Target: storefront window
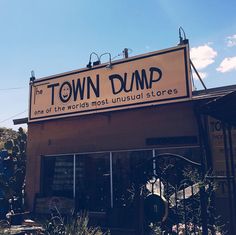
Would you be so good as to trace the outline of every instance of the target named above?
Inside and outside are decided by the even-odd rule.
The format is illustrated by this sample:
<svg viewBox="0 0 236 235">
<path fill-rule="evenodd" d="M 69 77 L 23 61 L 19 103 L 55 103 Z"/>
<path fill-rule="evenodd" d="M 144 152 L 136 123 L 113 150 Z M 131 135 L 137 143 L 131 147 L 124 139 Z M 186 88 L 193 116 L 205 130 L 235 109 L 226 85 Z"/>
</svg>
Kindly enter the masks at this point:
<svg viewBox="0 0 236 235">
<path fill-rule="evenodd" d="M 145 172 L 142 171 L 142 167 L 143 163 L 152 158 L 152 150 L 144 150 L 142 151 L 134 151 L 120 152 L 116 152 L 112 153 L 113 177 L 113 195 L 114 207 L 125 207 L 127 203 L 132 199 L 132 192 L 134 184 L 143 180 Z"/>
<path fill-rule="evenodd" d="M 154 163 L 156 171 L 160 176 L 164 177 L 164 178 L 169 184 L 173 186 L 176 185 L 180 185 L 183 179 L 189 179 L 193 177 L 199 177 L 199 171 L 197 174 L 197 169 L 195 164 L 191 164 L 194 162 L 198 163 L 202 162 L 200 160 L 201 155 L 200 154 L 200 147 L 196 146 L 193 147 L 170 148 L 165 148 L 155 149 L 155 153 L 156 159 Z M 179 156 L 181 157 L 176 157 L 170 154 L 175 154 Z M 184 158 L 190 160 L 191 162 L 189 162 L 183 159 Z M 195 176 L 193 176 L 193 172 L 195 172 Z M 166 155 L 161 155 L 161 154 L 165 154 Z M 192 174 L 192 176 L 189 175 Z"/>
<path fill-rule="evenodd" d="M 157 160 L 152 158 L 163 153 L 168 153 L 177 154 L 196 162 L 200 162 L 200 147 L 188 147 L 179 148 L 164 148 L 145 150 L 122 151 L 84 154 L 78 154 L 59 156 L 44 156 L 42 159 L 42 167 L 41 192 L 46 196 L 59 196 L 75 198 L 75 205 L 77 210 L 86 210 L 100 212 L 109 210 L 111 208 L 127 208 L 127 206 L 132 206 L 132 201 L 134 198 L 134 191 L 137 185 L 144 185 L 149 178 L 156 174 L 160 175 L 163 173 L 168 176 L 167 180 L 175 185 L 182 177 L 182 175 L 177 175 L 178 168 L 183 169 L 183 164 L 175 159 L 165 157 Z M 164 172 L 167 168 L 170 172 Z"/>
<path fill-rule="evenodd" d="M 105 211 L 108 207 L 109 209 L 111 204 L 110 202 L 111 198 L 110 197 L 111 193 L 110 186 L 110 153 L 95 153 L 93 154 L 86 154 L 76 155 L 76 178 L 75 182 L 76 196 L 76 204 L 77 208 L 81 210 L 100 211 Z"/>
<path fill-rule="evenodd" d="M 195 146 L 191 147 L 187 146 L 186 147 L 176 148 L 163 148 L 155 149 L 155 156 L 159 155 L 157 154 L 167 153 L 176 154 L 184 157 L 190 160 L 200 163 L 201 156 L 200 153 L 200 148 L 199 146 Z"/>
<path fill-rule="evenodd" d="M 57 156 L 43 157 L 42 166 L 43 170 L 42 185 L 42 190 L 44 195 L 47 196 L 58 196 L 73 197 L 73 155 L 69 155 L 65 156 Z"/>
</svg>

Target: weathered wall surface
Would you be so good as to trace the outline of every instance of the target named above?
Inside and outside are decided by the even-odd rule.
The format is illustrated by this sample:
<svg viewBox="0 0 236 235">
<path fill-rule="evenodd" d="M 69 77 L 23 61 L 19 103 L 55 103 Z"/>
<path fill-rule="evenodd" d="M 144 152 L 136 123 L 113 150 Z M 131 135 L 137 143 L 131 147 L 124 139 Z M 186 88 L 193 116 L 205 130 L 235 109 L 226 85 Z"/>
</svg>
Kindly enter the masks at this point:
<svg viewBox="0 0 236 235">
<path fill-rule="evenodd" d="M 39 123 L 29 123 L 28 128 L 28 144 L 27 177 L 27 185 L 26 190 L 29 209 L 33 209 L 33 204 L 35 193 L 39 192 L 40 188 L 40 163 L 41 155 L 56 154 L 89 152 L 147 148 L 158 147 L 156 146 L 147 146 L 146 141 L 147 138 L 186 136 L 197 136 L 197 125 L 193 109 L 193 103 L 188 102 L 166 105 L 149 107 L 145 108 L 120 111 L 81 116 L 41 122 Z"/>
</svg>

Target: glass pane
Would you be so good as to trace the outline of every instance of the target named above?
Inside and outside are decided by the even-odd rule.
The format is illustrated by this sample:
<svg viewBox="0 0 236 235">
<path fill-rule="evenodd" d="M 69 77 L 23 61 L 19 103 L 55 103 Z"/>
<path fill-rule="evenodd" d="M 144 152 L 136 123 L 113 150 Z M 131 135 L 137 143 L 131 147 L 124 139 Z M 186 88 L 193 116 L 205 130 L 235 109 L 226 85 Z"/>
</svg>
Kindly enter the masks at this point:
<svg viewBox="0 0 236 235">
<path fill-rule="evenodd" d="M 137 183 L 143 182 L 145 177 L 145 173 L 142 167 L 147 165 L 148 160 L 152 158 L 152 150 L 144 150 L 142 151 L 135 151 L 119 152 L 115 152 L 112 154 L 113 170 L 113 193 L 114 207 L 116 208 L 125 207 L 128 201 L 132 204 L 133 191 L 133 185 Z"/>
<path fill-rule="evenodd" d="M 81 210 L 100 211 L 104 211 L 110 207 L 110 157 L 110 153 L 96 153 L 92 154 L 82 154 L 76 156 L 76 207 Z"/>
<path fill-rule="evenodd" d="M 200 147 L 184 147 L 182 148 L 164 148 L 156 149 L 155 151 L 155 155 L 157 155 L 163 153 L 168 153 L 177 154 L 187 158 L 187 159 L 200 163 Z"/>
<path fill-rule="evenodd" d="M 170 185 L 174 186 L 175 185 L 181 185 L 181 184 L 194 181 L 194 182 L 199 180 L 200 175 L 199 173 L 200 167 L 194 164 L 193 163 L 193 162 L 200 163 L 200 147 L 185 147 L 181 148 L 168 148 L 156 149 L 155 152 L 155 156 L 158 156 L 160 154 L 165 154 L 167 155 L 163 156 L 157 157 L 155 161 L 156 165 L 156 171 L 157 175 L 164 177 L 163 180 L 167 181 Z M 172 155 L 170 154 L 175 154 L 181 156 L 182 157 L 177 157 L 176 157 Z M 183 159 L 191 160 L 192 161 L 187 161 Z M 169 152 L 170 155 L 168 155 Z"/>
<path fill-rule="evenodd" d="M 42 186 L 43 192 L 45 196 L 58 196 L 73 197 L 73 158 L 72 154 L 67 156 L 58 156 L 43 157 L 43 163 L 42 168 L 43 166 L 42 182 Z"/>
</svg>

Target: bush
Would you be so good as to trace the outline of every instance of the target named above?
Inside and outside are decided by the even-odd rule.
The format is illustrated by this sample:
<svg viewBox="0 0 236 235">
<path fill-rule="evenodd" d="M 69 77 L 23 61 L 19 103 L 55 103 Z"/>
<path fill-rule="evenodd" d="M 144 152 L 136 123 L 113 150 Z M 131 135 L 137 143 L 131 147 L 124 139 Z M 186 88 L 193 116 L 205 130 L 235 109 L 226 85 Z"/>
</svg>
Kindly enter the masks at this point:
<svg viewBox="0 0 236 235">
<path fill-rule="evenodd" d="M 103 232 L 100 227 L 93 227 L 89 225 L 89 219 L 87 214 L 86 213 L 82 213 L 81 215 L 72 216 L 65 222 L 64 220 L 57 209 L 56 208 L 57 215 L 52 217 L 46 224 L 46 234 L 51 235 L 102 235 L 107 235 L 111 233 L 107 232 Z"/>
<path fill-rule="evenodd" d="M 26 163 L 26 153 L 27 135 L 21 127 L 16 134 L 17 135 L 9 136 L 9 140 L 5 140 L 4 148 L 0 152 L 0 185 L 1 203 L 9 204 L 7 203 L 10 198 L 15 204 L 13 209 L 22 210 L 22 203 L 24 200 L 25 173 Z M 5 217 L 3 215 L 5 211 L 0 212 L 0 217 Z M 18 200 L 16 203 L 16 198 Z"/>
</svg>

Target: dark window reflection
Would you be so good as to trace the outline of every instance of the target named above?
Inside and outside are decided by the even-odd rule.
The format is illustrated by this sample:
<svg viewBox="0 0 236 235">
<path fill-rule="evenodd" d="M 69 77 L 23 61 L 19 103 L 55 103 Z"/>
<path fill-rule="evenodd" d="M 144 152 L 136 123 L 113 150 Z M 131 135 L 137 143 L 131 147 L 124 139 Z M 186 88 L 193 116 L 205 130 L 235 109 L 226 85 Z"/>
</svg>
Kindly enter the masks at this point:
<svg viewBox="0 0 236 235">
<path fill-rule="evenodd" d="M 114 207 L 117 208 L 128 206 L 127 203 L 132 204 L 132 200 L 134 195 L 134 188 L 139 184 L 144 181 L 145 173 L 146 169 L 142 167 L 147 165 L 142 163 L 148 162 L 148 159 L 152 158 L 152 151 L 147 150 L 145 151 L 114 152 L 112 157 L 113 165 L 113 195 Z"/>
<path fill-rule="evenodd" d="M 47 157 L 43 157 L 42 165 L 43 169 L 42 180 L 42 189 L 44 196 L 58 196 L 73 197 L 73 156 L 69 155 L 67 156 L 60 157 L 53 156 Z"/>
<path fill-rule="evenodd" d="M 131 206 L 135 195 L 135 189 L 141 185 L 145 185 L 146 181 L 152 176 L 154 172 L 162 177 L 165 176 L 168 181 L 173 185 L 178 184 L 183 178 L 182 171 L 184 167 L 183 162 L 172 158 L 162 158 L 152 161 L 153 154 L 153 150 L 138 150 L 134 151 L 128 151 L 112 152 L 112 168 L 113 172 L 112 179 L 113 190 L 111 193 L 110 157 L 110 153 L 77 154 L 75 158 L 75 187 L 73 186 L 74 180 L 74 155 L 60 156 L 46 156 L 42 158 L 42 172 L 41 177 L 42 193 L 46 196 L 63 196 L 73 198 L 75 192 L 75 197 L 76 208 L 80 210 L 99 211 L 108 211 L 111 207 L 113 201 L 113 208 L 117 209 Z M 155 155 L 162 153 L 173 153 L 181 155 L 191 160 L 199 162 L 200 153 L 199 148 L 165 148 L 161 149 L 155 149 Z M 112 201 L 110 196 L 113 195 Z M 74 187 L 76 191 L 73 193 Z"/>
<path fill-rule="evenodd" d="M 110 157 L 109 153 L 100 153 L 98 154 L 91 154 L 77 155 L 76 158 L 76 205 L 79 210 L 102 211 L 107 210 L 110 206 Z"/>
<path fill-rule="evenodd" d="M 155 155 L 157 155 L 163 153 L 168 153 L 177 154 L 185 157 L 193 161 L 200 162 L 200 147 L 195 147 L 189 148 L 191 147 L 187 147 L 183 148 L 164 148 L 156 149 L 155 151 Z"/>
<path fill-rule="evenodd" d="M 171 154 L 175 154 L 176 154 L 187 159 L 195 162 L 200 163 L 200 149 L 199 147 L 195 147 L 191 148 L 185 147 L 187 148 L 170 148 L 156 149 L 155 152 L 156 157 L 160 154 L 166 154 L 166 156 L 158 157 L 156 159 L 156 169 L 157 173 L 164 177 L 171 185 L 180 185 L 183 180 L 187 178 L 191 178 L 190 176 L 186 177 L 191 171 L 192 173 L 196 171 L 196 176 L 198 175 L 196 166 L 178 157 L 172 156 Z M 170 153 L 170 154 L 169 156 L 168 153 Z"/>
</svg>

